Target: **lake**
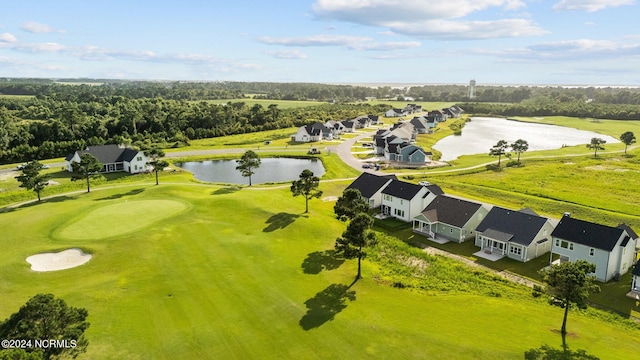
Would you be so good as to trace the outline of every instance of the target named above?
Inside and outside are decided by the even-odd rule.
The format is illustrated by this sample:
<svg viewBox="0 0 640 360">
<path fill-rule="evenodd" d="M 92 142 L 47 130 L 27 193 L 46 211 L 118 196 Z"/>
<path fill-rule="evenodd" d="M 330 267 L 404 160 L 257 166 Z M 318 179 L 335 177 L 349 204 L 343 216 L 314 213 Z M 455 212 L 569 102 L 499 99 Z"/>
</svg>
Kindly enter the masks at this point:
<svg viewBox="0 0 640 360">
<path fill-rule="evenodd" d="M 592 138 L 596 137 L 604 139 L 608 143 L 616 143 L 620 141 L 610 136 L 599 134 L 594 132 L 559 126 L 516 121 L 499 118 L 481 117 L 473 117 L 464 127 L 460 136 L 449 136 L 439 141 L 432 147 L 442 153 L 442 161 L 451 161 L 462 155 L 483 154 L 488 154 L 490 149 L 500 140 L 505 140 L 511 144 L 519 139 L 527 140 L 529 146 L 529 151 L 558 149 L 564 146 L 584 145 L 589 144 Z"/>
<path fill-rule="evenodd" d="M 272 158 L 262 158 L 260 167 L 255 170 L 255 174 L 251 178 L 253 184 L 276 182 L 283 182 L 297 180 L 301 172 L 306 169 L 311 170 L 315 176 L 321 177 L 325 172 L 322 162 L 317 159 Z M 179 163 L 176 165 L 194 174 L 195 178 L 201 181 L 240 184 L 249 184 L 249 177 L 243 177 L 236 168 L 237 164 L 235 160 L 209 160 L 204 161 Z"/>
</svg>

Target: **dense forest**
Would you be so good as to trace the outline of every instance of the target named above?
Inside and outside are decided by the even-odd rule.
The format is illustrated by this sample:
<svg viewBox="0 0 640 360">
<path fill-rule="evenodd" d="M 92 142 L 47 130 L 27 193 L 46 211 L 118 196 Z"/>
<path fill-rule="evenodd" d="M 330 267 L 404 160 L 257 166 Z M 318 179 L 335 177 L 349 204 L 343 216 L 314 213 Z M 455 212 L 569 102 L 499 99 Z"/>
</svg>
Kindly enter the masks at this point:
<svg viewBox="0 0 640 360">
<path fill-rule="evenodd" d="M 48 79 L 13 79 L 1 78 L 0 83 L 0 164 L 64 156 L 85 146 L 112 143 L 126 143 L 142 148 L 158 145 L 165 147 L 185 145 L 189 140 L 304 125 L 314 121 L 339 120 L 366 114 L 380 115 L 392 105 L 363 102 L 368 99 L 402 99 L 409 101 L 437 101 L 456 102 L 469 113 L 508 116 L 544 116 L 557 115 L 619 119 L 640 119 L 640 89 L 628 88 L 591 88 L 477 86 L 475 99 L 468 99 L 468 87 L 461 85 L 432 85 L 402 88 L 296 83 L 204 82 L 173 82 L 74 79 L 56 81 Z M 323 100 L 331 103 L 282 110 L 276 105 L 248 105 L 241 99 L 250 97 L 277 100 Z M 235 99 L 219 106 L 206 100 Z"/>
</svg>

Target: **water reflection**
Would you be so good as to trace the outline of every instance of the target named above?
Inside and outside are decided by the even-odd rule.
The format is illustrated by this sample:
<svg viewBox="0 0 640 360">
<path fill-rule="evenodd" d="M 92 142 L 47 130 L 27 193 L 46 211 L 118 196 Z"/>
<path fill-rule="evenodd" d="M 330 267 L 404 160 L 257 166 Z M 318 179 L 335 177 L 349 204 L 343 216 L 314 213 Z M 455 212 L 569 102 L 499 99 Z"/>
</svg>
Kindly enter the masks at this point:
<svg viewBox="0 0 640 360">
<path fill-rule="evenodd" d="M 558 149 L 564 146 L 571 146 L 590 143 L 591 138 L 596 137 L 602 138 L 608 143 L 616 143 L 620 141 L 612 137 L 589 131 L 575 129 L 561 126 L 513 121 L 500 118 L 474 117 L 464 127 L 460 136 L 449 136 L 437 142 L 433 148 L 441 152 L 443 161 L 453 160 L 462 155 L 489 153 L 489 149 L 500 140 L 507 140 L 510 144 L 518 139 L 525 139 L 529 145 L 529 151 Z"/>
<path fill-rule="evenodd" d="M 321 161 L 317 159 L 270 158 L 262 158 L 260 167 L 255 172 L 252 176 L 252 183 L 256 184 L 272 182 L 282 182 L 296 180 L 304 169 L 310 169 L 316 176 L 320 177 L 326 172 Z M 248 184 L 248 177 L 242 177 L 240 173 L 236 168 L 237 164 L 235 160 L 209 160 L 205 161 L 178 163 L 177 165 L 188 171 L 193 173 L 195 178 L 202 181 L 211 182 L 218 182 L 234 184 Z"/>
</svg>

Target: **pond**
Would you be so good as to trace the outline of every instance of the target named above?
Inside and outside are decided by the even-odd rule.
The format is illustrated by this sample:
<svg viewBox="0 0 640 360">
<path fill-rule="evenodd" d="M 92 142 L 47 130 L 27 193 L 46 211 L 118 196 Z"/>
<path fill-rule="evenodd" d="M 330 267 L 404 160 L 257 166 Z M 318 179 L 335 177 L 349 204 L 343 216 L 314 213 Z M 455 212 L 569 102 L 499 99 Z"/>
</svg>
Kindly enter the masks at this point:
<svg viewBox="0 0 640 360">
<path fill-rule="evenodd" d="M 268 183 L 273 182 L 284 182 L 298 179 L 301 172 L 306 169 L 311 170 L 315 176 L 321 177 L 325 172 L 322 162 L 317 159 L 272 158 L 262 158 L 260 167 L 255 170 L 255 174 L 251 176 L 252 184 Z M 237 184 L 249 184 L 249 177 L 243 177 L 236 168 L 237 164 L 235 160 L 210 160 L 205 161 L 178 163 L 177 165 L 186 170 L 194 174 L 195 178 L 201 181 L 212 182 L 217 182 Z"/>
<path fill-rule="evenodd" d="M 519 139 L 527 140 L 529 146 L 528 151 L 558 149 L 564 146 L 571 146 L 590 143 L 591 139 L 595 137 L 602 138 L 608 143 L 618 143 L 618 140 L 610 136 L 599 134 L 594 132 L 553 125 L 521 122 L 499 118 L 479 117 L 473 117 L 464 127 L 460 136 L 449 136 L 439 141 L 432 147 L 442 153 L 442 161 L 451 161 L 462 155 L 483 154 L 488 154 L 490 149 L 500 140 L 505 140 L 511 144 Z"/>
</svg>

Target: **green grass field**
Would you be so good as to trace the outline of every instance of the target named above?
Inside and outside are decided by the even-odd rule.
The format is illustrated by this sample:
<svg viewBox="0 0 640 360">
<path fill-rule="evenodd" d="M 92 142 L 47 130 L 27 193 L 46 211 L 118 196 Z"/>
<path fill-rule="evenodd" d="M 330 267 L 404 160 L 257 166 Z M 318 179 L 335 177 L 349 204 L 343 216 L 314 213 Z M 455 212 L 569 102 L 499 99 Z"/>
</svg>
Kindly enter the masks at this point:
<svg viewBox="0 0 640 360">
<path fill-rule="evenodd" d="M 333 243 L 346 226 L 332 215 L 333 202 L 311 200 L 309 214 L 304 214 L 304 199 L 292 198 L 287 187 L 270 189 L 226 187 L 192 183 L 152 185 L 146 182 L 56 198 L 1 213 L 4 251 L 0 253 L 0 283 L 4 292 L 0 300 L 0 318 L 5 318 L 36 293 L 52 292 L 72 305 L 88 308 L 91 326 L 86 334 L 90 343 L 85 359 L 266 358 L 297 358 L 308 359 L 342 358 L 521 359 L 525 350 L 547 344 L 559 347 L 562 310 L 528 296 L 530 291 L 480 271 L 472 271 L 450 259 L 430 256 L 397 240 L 383 238 L 364 265 L 364 279 L 351 286 L 356 269 L 356 261 L 342 261 L 332 256 Z M 573 349 L 583 349 L 602 358 L 622 358 L 635 351 L 640 330 L 607 316 L 597 316 L 592 312 L 570 313 L 568 345 Z M 61 250 L 77 246 L 94 255 L 89 263 L 73 269 L 47 273 L 32 272 L 24 258 L 35 253 Z M 324 196 L 339 196 L 347 183 L 323 183 Z M 393 283 L 404 283 L 405 289 L 394 288 Z"/>
</svg>

